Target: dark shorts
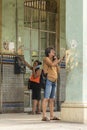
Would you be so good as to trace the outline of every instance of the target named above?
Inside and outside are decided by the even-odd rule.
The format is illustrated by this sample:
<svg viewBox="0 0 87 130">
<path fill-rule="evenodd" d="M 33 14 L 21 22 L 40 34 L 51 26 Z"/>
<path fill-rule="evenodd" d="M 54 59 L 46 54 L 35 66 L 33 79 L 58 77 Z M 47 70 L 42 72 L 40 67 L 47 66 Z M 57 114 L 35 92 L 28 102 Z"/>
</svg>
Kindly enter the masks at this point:
<svg viewBox="0 0 87 130">
<path fill-rule="evenodd" d="M 32 99 L 35 100 L 33 99 L 40 100 L 41 100 L 41 91 L 40 84 L 36 83 L 33 83 L 32 86 Z"/>
</svg>

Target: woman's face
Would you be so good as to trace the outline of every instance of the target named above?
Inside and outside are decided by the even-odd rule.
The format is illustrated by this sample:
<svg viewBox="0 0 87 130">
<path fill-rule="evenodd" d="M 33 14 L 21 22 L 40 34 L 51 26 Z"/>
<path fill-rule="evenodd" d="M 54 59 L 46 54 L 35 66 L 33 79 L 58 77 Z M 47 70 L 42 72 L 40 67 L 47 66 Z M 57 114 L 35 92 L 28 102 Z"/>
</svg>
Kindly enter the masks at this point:
<svg viewBox="0 0 87 130">
<path fill-rule="evenodd" d="M 56 50 L 52 49 L 49 54 L 49 57 L 52 58 L 55 56 L 55 51 Z"/>
</svg>

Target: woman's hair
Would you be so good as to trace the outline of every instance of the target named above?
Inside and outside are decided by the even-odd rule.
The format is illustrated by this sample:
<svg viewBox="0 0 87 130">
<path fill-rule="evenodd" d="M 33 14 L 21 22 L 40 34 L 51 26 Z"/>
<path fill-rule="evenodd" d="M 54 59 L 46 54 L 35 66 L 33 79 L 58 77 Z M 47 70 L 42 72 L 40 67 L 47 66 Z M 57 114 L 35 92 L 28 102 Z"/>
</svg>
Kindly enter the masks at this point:
<svg viewBox="0 0 87 130">
<path fill-rule="evenodd" d="M 55 50 L 54 49 L 53 47 L 49 47 L 45 49 L 45 56 L 47 56 L 48 57 L 51 50 Z"/>
<path fill-rule="evenodd" d="M 36 63 L 38 64 L 35 68 L 35 72 L 40 69 L 40 65 L 43 63 L 38 60 L 35 60 L 34 63 L 38 62 Z"/>
</svg>

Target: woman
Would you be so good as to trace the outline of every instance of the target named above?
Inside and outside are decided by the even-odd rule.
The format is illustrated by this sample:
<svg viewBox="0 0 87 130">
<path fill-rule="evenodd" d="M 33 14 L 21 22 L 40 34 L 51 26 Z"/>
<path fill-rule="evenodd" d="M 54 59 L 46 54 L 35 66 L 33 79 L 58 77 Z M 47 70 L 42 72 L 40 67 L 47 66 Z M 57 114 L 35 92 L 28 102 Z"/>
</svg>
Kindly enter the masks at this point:
<svg viewBox="0 0 87 130">
<path fill-rule="evenodd" d="M 32 91 L 32 98 L 33 102 L 32 107 L 32 114 L 36 114 L 34 113 L 40 114 L 41 112 L 41 107 L 40 102 L 41 98 L 41 94 L 40 79 L 41 72 L 40 65 L 42 64 L 39 60 L 35 60 L 33 64 L 33 66 L 32 66 L 27 62 L 23 59 L 19 58 L 24 61 L 24 65 L 25 63 L 27 67 L 32 70 L 32 74 L 29 79 L 30 80 L 30 84 L 31 86 L 29 87 L 33 89 L 31 89 Z"/>
<path fill-rule="evenodd" d="M 46 47 L 45 54 L 46 56 L 43 60 L 43 69 L 45 74 L 47 74 L 46 86 L 45 89 L 44 94 L 44 98 L 42 103 L 42 107 L 43 113 L 42 121 L 49 121 L 49 120 L 46 115 L 46 108 L 49 100 L 50 114 L 50 120 L 58 120 L 58 118 L 54 116 L 54 107 L 55 95 L 56 87 L 56 83 L 58 76 L 59 69 L 58 64 L 60 62 L 55 55 L 55 51 L 52 47 L 48 47 L 47 49 Z"/>
<path fill-rule="evenodd" d="M 34 113 L 40 114 L 41 112 L 40 99 L 41 101 L 41 93 L 40 80 L 41 69 L 40 68 L 41 62 L 40 62 L 37 60 L 35 60 L 33 64 L 32 70 L 32 74 L 30 78 L 29 79 L 31 83 L 30 85 L 32 86 L 30 86 L 32 89 L 31 88 L 32 92 L 32 98 L 33 102 L 32 109 L 32 114 L 36 114 Z"/>
</svg>

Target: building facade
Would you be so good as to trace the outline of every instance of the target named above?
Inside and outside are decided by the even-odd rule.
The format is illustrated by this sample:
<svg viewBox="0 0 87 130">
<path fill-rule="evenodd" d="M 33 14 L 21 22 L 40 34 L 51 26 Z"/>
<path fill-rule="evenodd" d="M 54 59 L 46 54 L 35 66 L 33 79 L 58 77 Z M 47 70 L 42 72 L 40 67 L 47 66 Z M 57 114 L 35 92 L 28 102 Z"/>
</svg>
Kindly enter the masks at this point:
<svg viewBox="0 0 87 130">
<path fill-rule="evenodd" d="M 80 122 L 87 123 L 87 101 L 86 78 L 87 70 L 86 63 L 87 59 L 86 52 L 86 32 L 87 28 L 86 7 L 87 3 L 86 0 L 29 0 L 0 0 L 0 59 L 0 78 L 0 108 L 1 112 L 15 111 L 17 112 L 24 111 L 24 106 L 30 105 L 27 103 L 28 97 L 31 98 L 31 92 L 27 92 L 26 86 L 28 78 L 31 73 L 27 67 L 25 74 L 14 74 L 14 58 L 16 54 L 23 55 L 28 62 L 32 64 L 33 60 L 36 59 L 42 60 L 44 56 L 44 49 L 49 46 L 53 46 L 56 50 L 57 55 L 61 57 L 66 53 L 66 69 L 61 66 L 60 75 L 60 84 L 57 91 L 57 107 L 60 106 L 61 116 L 61 120 L 65 121 L 74 122 Z M 31 106 L 31 100 L 29 100 L 30 104 Z"/>
</svg>

